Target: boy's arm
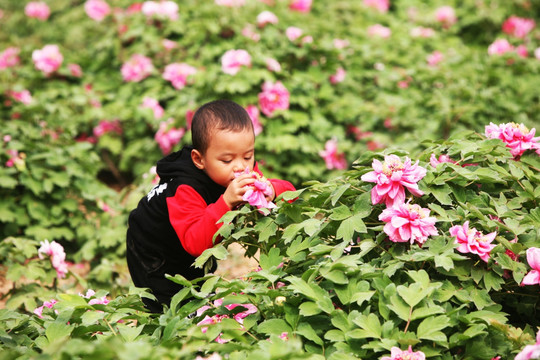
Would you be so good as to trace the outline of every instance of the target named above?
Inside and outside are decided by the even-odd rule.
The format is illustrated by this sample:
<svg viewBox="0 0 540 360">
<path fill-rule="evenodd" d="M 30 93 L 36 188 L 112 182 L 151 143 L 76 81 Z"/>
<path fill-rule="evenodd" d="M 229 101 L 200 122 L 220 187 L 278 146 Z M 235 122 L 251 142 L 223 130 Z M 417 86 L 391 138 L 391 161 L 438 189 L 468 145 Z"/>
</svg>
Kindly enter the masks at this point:
<svg viewBox="0 0 540 360">
<path fill-rule="evenodd" d="M 284 192 L 289 191 L 294 191 L 296 190 L 294 186 L 289 182 L 284 180 L 276 179 L 268 179 L 272 185 L 274 189 L 275 193 L 275 198 Z"/>
<path fill-rule="evenodd" d="M 215 233 L 223 223 L 215 224 L 224 214 L 230 210 L 221 196 L 215 203 L 207 205 L 203 198 L 190 186 L 181 184 L 178 188 L 174 197 L 167 198 L 167 203 L 169 214 L 169 220 L 179 238 L 184 249 L 193 256 L 198 256 L 205 250 L 214 246 L 212 240 Z"/>
</svg>

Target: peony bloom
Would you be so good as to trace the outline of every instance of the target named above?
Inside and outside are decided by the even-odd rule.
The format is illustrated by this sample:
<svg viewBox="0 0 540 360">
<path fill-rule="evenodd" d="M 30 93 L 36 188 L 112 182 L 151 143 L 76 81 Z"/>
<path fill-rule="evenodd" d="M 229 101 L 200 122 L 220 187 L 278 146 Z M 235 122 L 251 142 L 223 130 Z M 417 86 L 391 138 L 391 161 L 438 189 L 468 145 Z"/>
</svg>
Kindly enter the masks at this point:
<svg viewBox="0 0 540 360">
<path fill-rule="evenodd" d="M 223 306 L 229 311 L 239 306 L 244 308 L 247 310 L 236 313 L 233 317 L 239 324 L 243 324 L 243 319 L 249 315 L 257 312 L 257 307 L 251 304 L 231 304 Z M 228 314 L 216 314 L 211 317 L 207 315 L 196 325 L 201 326 L 201 331 L 205 334 L 208 330 L 208 326 L 202 326 L 203 325 L 211 325 L 219 323 L 224 319 L 230 318 Z M 213 308 L 207 305 L 198 309 L 195 316 L 200 316 L 207 310 Z M 223 303 L 223 299 L 219 299 L 214 301 L 214 307 L 220 307 Z M 221 339 L 221 334 L 214 340 L 217 342 L 222 344 L 228 342 L 228 340 Z"/>
<path fill-rule="evenodd" d="M 42 21 L 43 21 L 47 20 L 50 15 L 50 10 L 47 4 L 43 2 L 39 1 L 35 1 L 37 2 L 30 2 L 26 4 L 24 12 L 25 12 L 25 15 L 31 18 L 36 18 Z"/>
<path fill-rule="evenodd" d="M 111 11 L 111 9 L 107 2 L 103 0 L 87 0 L 84 6 L 85 11 L 88 16 L 92 19 L 98 22 L 102 21 Z"/>
<path fill-rule="evenodd" d="M 154 115 L 155 119 L 160 119 L 164 114 L 164 110 L 156 99 L 148 97 L 145 97 L 141 106 L 143 108 L 148 108 L 152 110 Z"/>
<path fill-rule="evenodd" d="M 522 45 L 517 46 L 515 49 L 515 51 L 518 55 L 519 56 L 525 58 L 528 56 L 528 51 L 526 46 L 522 44 Z"/>
<path fill-rule="evenodd" d="M 448 155 L 444 155 L 442 154 L 437 158 L 435 154 L 433 153 L 432 152 L 430 159 L 430 165 L 435 168 L 436 168 L 438 164 L 443 163 L 451 163 L 456 164 L 457 162 L 451 159 Z"/>
<path fill-rule="evenodd" d="M 416 204 L 402 203 L 386 209 L 379 215 L 379 220 L 385 221 L 384 231 L 389 237 L 392 242 L 410 242 L 412 245 L 415 241 L 420 245 L 424 244 L 428 236 L 439 234 L 434 225 L 436 221 L 436 217 L 430 217 L 430 210 L 422 207 Z"/>
<path fill-rule="evenodd" d="M 505 39 L 496 39 L 488 48 L 488 54 L 491 55 L 500 55 L 505 54 L 505 53 L 514 51 L 514 47 Z"/>
<path fill-rule="evenodd" d="M 88 305 L 94 305 L 98 304 L 103 305 L 107 305 L 110 301 L 105 297 L 107 296 L 104 296 L 100 298 L 95 298 L 90 300 L 88 303 Z"/>
<path fill-rule="evenodd" d="M 177 20 L 179 16 L 178 14 L 179 8 L 177 4 L 173 1 L 162 1 L 158 2 L 154 1 L 145 1 L 141 7 L 141 11 L 145 16 L 150 17 L 156 17 L 162 19 Z"/>
<path fill-rule="evenodd" d="M 185 133 L 185 128 L 175 128 L 171 126 L 174 119 L 170 118 L 166 121 L 162 122 L 161 123 L 158 130 L 155 135 L 155 140 L 158 144 L 163 154 L 165 155 L 169 154 L 174 146 L 180 142 Z"/>
<path fill-rule="evenodd" d="M 89 299 L 93 296 L 95 295 L 95 291 L 92 289 L 88 289 L 85 295 L 84 295 L 81 293 L 79 293 L 79 297 L 80 296 L 84 298 Z"/>
<path fill-rule="evenodd" d="M 289 101 L 290 95 L 288 91 L 281 82 L 272 83 L 267 81 L 262 86 L 262 92 L 258 94 L 259 101 L 259 105 L 261 110 L 266 116 L 271 117 L 273 113 L 277 110 L 287 110 L 289 107 Z"/>
<path fill-rule="evenodd" d="M 53 299 L 49 300 L 51 301 L 45 301 L 42 306 L 36 308 L 33 312 L 35 314 L 40 318 L 43 318 L 42 313 L 44 308 L 46 307 L 50 309 L 57 303 L 57 300 Z"/>
<path fill-rule="evenodd" d="M 364 5 L 368 7 L 370 7 L 376 9 L 381 12 L 384 13 L 388 11 L 390 5 L 390 1 L 388 0 L 364 0 Z"/>
<path fill-rule="evenodd" d="M 296 11 L 304 13 L 306 13 L 310 12 L 312 4 L 312 0 L 292 0 L 292 1 L 289 6 L 290 9 Z"/>
<path fill-rule="evenodd" d="M 151 74 L 154 69 L 151 59 L 143 55 L 139 54 L 133 54 L 129 60 L 122 65 L 121 69 L 121 73 L 124 81 L 129 82 L 140 82 Z"/>
<path fill-rule="evenodd" d="M 260 34 L 256 33 L 254 25 L 250 24 L 247 24 L 242 30 L 242 32 L 241 32 L 243 36 L 256 42 L 258 42 L 260 39 Z"/>
<path fill-rule="evenodd" d="M 256 180 L 250 188 L 246 192 L 243 196 L 243 200 L 247 202 L 251 205 L 257 207 L 258 209 L 262 208 L 266 208 L 271 209 L 277 207 L 273 202 L 266 199 L 266 196 L 272 196 L 274 192 L 273 193 L 272 185 L 266 181 Z"/>
<path fill-rule="evenodd" d="M 254 132 L 255 136 L 256 136 L 261 133 L 263 129 L 262 125 L 259 120 L 259 109 L 254 105 L 249 105 L 245 108 L 253 124 Z"/>
<path fill-rule="evenodd" d="M 24 159 L 25 155 L 24 153 L 20 153 L 16 150 L 12 149 L 9 149 L 5 151 L 9 157 L 9 158 L 6 163 L 5 162 L 6 167 L 12 167 L 14 166 L 21 171 L 26 168 L 26 165 Z"/>
<path fill-rule="evenodd" d="M 336 49 L 343 49 L 349 46 L 350 45 L 350 41 L 346 39 L 339 39 L 337 38 L 333 40 L 333 44 Z"/>
<path fill-rule="evenodd" d="M 397 347 L 392 347 L 391 350 L 391 356 L 382 357 L 381 360 L 425 360 L 425 355 L 424 353 L 420 351 L 414 352 L 412 350 L 412 346 L 409 346 L 408 350 L 402 350 Z"/>
<path fill-rule="evenodd" d="M 251 57 L 247 51 L 242 49 L 238 50 L 233 49 L 228 51 L 221 57 L 222 68 L 223 72 L 230 75 L 234 75 L 237 74 L 241 66 L 245 66 L 250 67 L 251 65 Z"/>
<path fill-rule="evenodd" d="M 165 49 L 170 51 L 171 50 L 177 47 L 178 45 L 176 42 L 168 39 L 163 39 L 162 41 L 162 45 Z"/>
<path fill-rule="evenodd" d="M 516 158 L 522 155 L 526 150 L 534 150 L 538 151 L 540 148 L 540 142 L 539 144 L 540 137 L 534 137 L 536 129 L 534 127 L 530 130 L 522 124 L 517 124 L 513 122 L 505 123 L 498 125 L 491 123 L 485 127 L 485 134 L 487 138 L 494 139 L 501 139 L 506 145 L 510 149 L 510 153 Z"/>
<path fill-rule="evenodd" d="M 369 37 L 372 37 L 387 38 L 391 36 L 391 29 L 380 24 L 376 24 L 369 27 L 368 26 L 367 33 Z"/>
<path fill-rule="evenodd" d="M 432 37 L 435 35 L 435 31 L 431 28 L 422 27 L 420 26 L 421 27 L 416 27 L 412 29 L 411 28 L 410 35 L 413 37 L 418 37 L 427 38 Z"/>
<path fill-rule="evenodd" d="M 536 48 L 534 52 L 535 56 L 536 59 L 540 60 L 540 47 L 539 47 L 537 48 Z M 0 64 L 0 68 L 1 70 L 1 66 Z"/>
<path fill-rule="evenodd" d="M 42 71 L 44 74 L 48 75 L 54 72 L 59 68 L 63 61 L 63 57 L 59 50 L 58 45 L 46 45 L 40 50 L 34 50 L 32 54 L 32 58 L 35 66 L 38 70 Z"/>
<path fill-rule="evenodd" d="M 222 356 L 215 352 L 208 357 L 197 356 L 195 359 L 196 360 L 222 360 Z"/>
<path fill-rule="evenodd" d="M 330 82 L 335 85 L 335 84 L 340 83 L 345 80 L 346 76 L 346 71 L 341 67 L 339 67 L 336 71 L 336 73 L 330 76 L 329 79 Z"/>
<path fill-rule="evenodd" d="M 281 67 L 280 63 L 276 60 L 272 58 L 266 58 L 266 66 L 269 71 L 275 72 L 279 72 L 281 71 Z"/>
<path fill-rule="evenodd" d="M 532 269 L 528 273 L 522 280 L 522 285 L 531 285 L 540 284 L 540 248 L 532 247 L 526 250 L 527 257 L 527 261 L 529 265 Z"/>
<path fill-rule="evenodd" d="M 515 16 L 511 16 L 503 23 L 502 28 L 503 32 L 518 38 L 524 38 L 535 26 L 535 21 L 532 19 L 522 18 Z"/>
<path fill-rule="evenodd" d="M 262 11 L 257 17 L 257 25 L 261 28 L 265 27 L 268 24 L 277 24 L 279 20 L 275 14 L 269 11 Z"/>
<path fill-rule="evenodd" d="M 496 245 L 491 244 L 497 234 L 494 232 L 485 235 L 473 228 L 469 228 L 469 221 L 466 221 L 462 226 L 456 225 L 450 228 L 449 233 L 456 238 L 455 243 L 459 245 L 457 250 L 462 253 L 472 253 L 478 255 L 483 261 L 487 262 L 490 256 L 490 252 Z"/>
<path fill-rule="evenodd" d="M 1 54 L 0 52 L 0 70 L 16 66 L 20 63 L 20 59 L 18 55 L 20 51 L 20 49 L 15 47 L 10 47 L 5 49 Z"/>
<path fill-rule="evenodd" d="M 78 78 L 82 77 L 83 73 L 81 68 L 80 65 L 71 63 L 72 64 L 68 64 L 68 68 L 70 72 L 71 75 Z"/>
<path fill-rule="evenodd" d="M 443 62 L 444 57 L 442 53 L 438 51 L 434 51 L 433 53 L 429 54 L 426 58 L 427 64 L 430 66 L 434 67 L 438 65 L 442 60 Z"/>
<path fill-rule="evenodd" d="M 185 87 L 188 77 L 196 74 L 197 70 L 193 67 L 185 63 L 173 63 L 166 66 L 162 75 L 163 79 L 170 81 L 174 88 L 179 90 Z"/>
<path fill-rule="evenodd" d="M 294 41 L 299 38 L 303 34 L 303 30 L 297 27 L 292 26 L 287 28 L 285 33 L 286 33 L 287 38 L 291 41 Z"/>
<path fill-rule="evenodd" d="M 220 6 L 233 7 L 240 7 L 245 5 L 245 0 L 215 0 L 215 4 Z"/>
<path fill-rule="evenodd" d="M 29 90 L 23 90 L 19 92 L 15 91 L 11 91 L 9 94 L 13 99 L 26 105 L 29 105 L 32 101 L 33 99 Z"/>
<path fill-rule="evenodd" d="M 436 10 L 435 15 L 436 20 L 441 23 L 443 27 L 447 28 L 456 23 L 457 19 L 456 15 L 455 14 L 455 10 L 450 6 L 442 6 Z"/>
<path fill-rule="evenodd" d="M 114 120 L 110 121 L 106 120 L 101 120 L 97 126 L 93 128 L 93 133 L 96 138 L 98 138 L 108 133 L 109 133 L 113 132 L 118 134 L 122 134 L 122 130 L 121 125 L 119 120 Z"/>
<path fill-rule="evenodd" d="M 411 164 L 411 160 L 406 156 L 403 164 L 399 157 L 395 155 L 385 156 L 384 164 L 374 158 L 372 165 L 374 170 L 361 176 L 362 181 L 377 183 L 371 191 L 372 202 L 374 205 L 385 201 L 387 207 L 391 207 L 405 202 L 405 186 L 413 195 L 422 196 L 423 192 L 418 189 L 417 182 L 423 178 L 426 174 L 426 169 L 418 165 L 418 160 L 415 164 Z"/>
<path fill-rule="evenodd" d="M 517 354 L 514 360 L 521 360 L 540 359 L 540 332 L 539 330 L 536 336 L 536 344 L 534 345 L 527 345 L 521 352 Z"/>
<path fill-rule="evenodd" d="M 327 169 L 331 170 L 332 169 L 337 169 L 342 170 L 347 168 L 347 164 L 346 159 L 344 153 L 338 153 L 337 148 L 337 139 L 334 138 L 327 141 L 325 145 L 325 150 L 319 152 L 319 154 L 325 161 Z"/>
<path fill-rule="evenodd" d="M 41 247 L 38 250 L 38 255 L 40 259 L 43 259 L 43 254 L 47 255 L 50 259 L 53 266 L 57 272 L 57 278 L 64 278 L 67 273 L 67 264 L 65 261 L 65 253 L 63 247 L 58 243 L 54 241 L 50 242 L 50 244 L 48 240 L 43 240 L 45 241 L 40 242 Z"/>
</svg>

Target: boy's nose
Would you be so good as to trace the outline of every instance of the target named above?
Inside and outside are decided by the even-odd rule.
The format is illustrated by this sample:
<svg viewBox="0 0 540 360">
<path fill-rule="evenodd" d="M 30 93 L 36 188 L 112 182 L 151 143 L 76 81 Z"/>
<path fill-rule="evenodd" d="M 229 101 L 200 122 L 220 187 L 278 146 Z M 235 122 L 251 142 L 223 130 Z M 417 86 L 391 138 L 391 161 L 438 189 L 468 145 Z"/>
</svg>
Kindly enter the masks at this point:
<svg viewBox="0 0 540 360">
<path fill-rule="evenodd" d="M 233 171 L 238 172 L 245 170 L 246 166 L 247 166 L 247 162 L 246 162 L 242 160 L 236 160 L 233 167 Z"/>
</svg>

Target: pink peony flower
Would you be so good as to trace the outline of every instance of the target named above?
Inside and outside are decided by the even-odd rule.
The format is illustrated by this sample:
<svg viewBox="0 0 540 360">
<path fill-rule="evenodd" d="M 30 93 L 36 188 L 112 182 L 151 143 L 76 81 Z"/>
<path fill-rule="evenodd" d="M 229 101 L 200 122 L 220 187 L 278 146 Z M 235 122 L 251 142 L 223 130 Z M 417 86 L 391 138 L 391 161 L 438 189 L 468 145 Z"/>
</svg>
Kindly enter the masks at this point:
<svg viewBox="0 0 540 360">
<path fill-rule="evenodd" d="M 42 313 L 44 308 L 46 307 L 50 309 L 57 303 L 57 300 L 53 299 L 49 300 L 51 301 L 45 301 L 42 306 L 36 308 L 33 312 L 35 314 L 40 318 L 43 318 Z"/>
<path fill-rule="evenodd" d="M 413 166 L 409 157 L 405 157 L 405 161 L 403 164 L 397 155 L 387 155 L 383 164 L 377 159 L 373 160 L 372 166 L 374 170 L 361 176 L 362 181 L 377 183 L 371 191 L 371 198 L 374 205 L 384 201 L 387 207 L 391 207 L 405 202 L 405 187 L 415 196 L 422 196 L 423 192 L 418 189 L 417 182 L 423 178 L 426 174 L 426 169 L 418 165 L 418 160 Z"/>
<path fill-rule="evenodd" d="M 92 19 L 100 23 L 106 16 L 110 14 L 111 9 L 107 2 L 103 0 L 87 0 L 85 3 L 84 8 L 87 15 Z"/>
<path fill-rule="evenodd" d="M 491 55 L 500 55 L 505 54 L 505 53 L 514 51 L 514 47 L 505 39 L 496 39 L 488 48 L 488 54 Z"/>
<path fill-rule="evenodd" d="M 534 52 L 535 56 L 536 59 L 540 60 L 540 47 L 539 47 L 537 48 L 536 48 Z M 1 66 L 0 64 L 0 68 L 1 70 Z"/>
<path fill-rule="evenodd" d="M 449 231 L 451 235 L 455 237 L 455 243 L 459 245 L 457 250 L 462 253 L 472 253 L 478 255 L 483 261 L 487 262 L 490 256 L 490 252 L 496 245 L 491 244 L 497 234 L 495 232 L 485 235 L 473 228 L 469 228 L 469 221 L 466 221 L 462 226 L 456 225 L 451 227 Z"/>
<path fill-rule="evenodd" d="M 410 35 L 413 37 L 420 37 L 427 38 L 432 37 L 435 35 L 435 31 L 431 28 L 422 27 L 420 26 L 421 27 L 416 27 L 412 29 L 411 28 Z"/>
<path fill-rule="evenodd" d="M 29 105 L 32 101 L 33 99 L 29 90 L 23 90 L 19 92 L 15 91 L 10 91 L 10 95 L 13 99 L 26 105 Z"/>
<path fill-rule="evenodd" d="M 276 15 L 273 13 L 269 11 L 262 11 L 257 17 L 257 23 L 258 27 L 262 28 L 266 26 L 268 24 L 277 24 L 279 21 Z"/>
<path fill-rule="evenodd" d="M 412 244 L 416 241 L 420 246 L 426 242 L 428 236 L 439 234 L 434 225 L 437 220 L 435 217 L 430 217 L 430 210 L 408 202 L 408 203 L 397 204 L 393 207 L 385 209 L 379 216 L 379 220 L 385 221 L 384 231 L 389 237 L 392 242 L 409 242 Z"/>
<path fill-rule="evenodd" d="M 292 1 L 289 6 L 290 9 L 296 11 L 304 13 L 306 13 L 310 12 L 312 4 L 312 0 L 292 0 Z"/>
<path fill-rule="evenodd" d="M 337 169 L 342 170 L 347 168 L 347 164 L 346 159 L 344 153 L 338 153 L 337 148 L 337 139 L 334 138 L 329 140 L 325 144 L 325 150 L 319 152 L 319 154 L 325 161 L 327 169 L 331 170 L 332 169 Z"/>
<path fill-rule="evenodd" d="M 241 326 L 243 323 L 243 319 L 249 315 L 258 311 L 257 307 L 251 304 L 230 304 L 224 306 L 228 311 L 240 306 L 247 310 L 236 313 L 233 317 Z M 208 326 L 202 326 L 205 325 L 211 325 L 219 323 L 224 319 L 230 318 L 228 314 L 216 314 L 212 316 L 207 315 L 196 325 L 201 326 L 201 332 L 206 333 L 208 329 Z M 207 310 L 213 307 L 205 305 L 197 310 L 196 315 L 200 316 Z M 222 306 L 223 299 L 219 299 L 214 301 L 214 307 L 218 307 Z M 217 342 L 222 344 L 228 342 L 228 340 L 221 339 L 221 334 L 214 340 Z"/>
<path fill-rule="evenodd" d="M 0 55 L 0 70 L 16 66 L 20 63 L 20 59 L 18 55 L 20 51 L 20 49 L 15 47 L 9 47 L 4 50 Z"/>
<path fill-rule="evenodd" d="M 438 164 L 443 163 L 451 163 L 456 164 L 457 162 L 451 159 L 448 155 L 444 155 L 442 154 L 437 158 L 435 154 L 433 153 L 432 152 L 430 159 L 430 165 L 435 168 L 436 168 Z"/>
<path fill-rule="evenodd" d="M 367 33 L 369 37 L 372 37 L 387 38 L 391 36 L 391 29 L 380 24 L 376 24 L 369 27 L 368 26 Z"/>
<path fill-rule="evenodd" d="M 528 56 L 528 51 L 526 46 L 522 44 L 515 48 L 515 52 L 519 55 L 518 56 L 525 58 Z"/>
<path fill-rule="evenodd" d="M 165 155 L 169 154 L 174 146 L 180 142 L 185 133 L 185 128 L 175 128 L 171 126 L 174 119 L 170 118 L 166 121 L 162 122 L 161 123 L 158 130 L 155 135 L 155 139 L 163 153 Z"/>
<path fill-rule="evenodd" d="M 59 68 L 63 61 L 63 57 L 59 50 L 58 45 L 46 45 L 40 50 L 33 50 L 32 57 L 35 67 L 39 70 L 48 75 L 54 72 Z"/>
<path fill-rule="evenodd" d="M 71 75 L 78 78 L 82 77 L 83 73 L 81 68 L 80 65 L 71 63 L 72 64 L 68 64 L 68 68 L 70 72 Z"/>
<path fill-rule="evenodd" d="M 94 127 L 93 132 L 94 136 L 98 138 L 108 133 L 109 133 L 113 132 L 118 134 L 122 134 L 122 128 L 119 120 L 110 120 L 112 121 L 105 120 L 101 120 L 98 125 Z"/>
<path fill-rule="evenodd" d="M 386 13 L 388 10 L 390 5 L 390 1 L 388 0 L 364 0 L 364 5 L 368 7 L 376 9 L 382 13 Z"/>
<path fill-rule="evenodd" d="M 94 305 L 98 304 L 103 305 L 107 305 L 110 301 L 105 297 L 107 296 L 104 296 L 100 298 L 95 298 L 90 300 L 88 303 L 90 305 Z"/>
<path fill-rule="evenodd" d="M 427 64 L 430 66 L 434 67 L 438 65 L 442 60 L 443 62 L 444 57 L 442 53 L 438 51 L 434 51 L 433 53 L 429 54 L 426 58 Z"/>
<path fill-rule="evenodd" d="M 392 347 L 391 350 L 391 355 L 390 357 L 386 356 L 381 358 L 381 360 L 425 360 L 425 355 L 424 353 L 420 351 L 414 352 L 412 350 L 412 346 L 409 345 L 409 346 L 408 350 L 402 350 L 397 347 Z"/>
<path fill-rule="evenodd" d="M 258 42 L 260 39 L 260 34 L 256 33 L 254 25 L 248 24 L 242 29 L 242 34 L 243 36 L 256 42 Z"/>
<path fill-rule="evenodd" d="M 241 7 L 245 5 L 245 0 L 215 0 L 215 4 L 220 6 L 233 7 Z"/>
<path fill-rule="evenodd" d="M 261 133 L 263 129 L 262 125 L 259 120 L 259 109 L 254 105 L 249 105 L 245 108 L 253 124 L 255 137 L 256 136 Z"/>
<path fill-rule="evenodd" d="M 257 207 L 258 209 L 262 208 L 266 208 L 271 209 L 277 206 L 272 202 L 267 200 L 265 196 L 271 196 L 273 193 L 272 186 L 268 182 L 264 181 L 256 180 L 250 188 L 246 192 L 243 196 L 243 200 L 247 202 L 251 205 Z"/>
<path fill-rule="evenodd" d="M 447 28 L 456 23 L 457 19 L 454 8 L 450 6 L 442 6 L 436 10 L 435 15 L 436 20 L 441 23 L 443 27 Z"/>
<path fill-rule="evenodd" d="M 188 77 L 193 75 L 197 73 L 197 69 L 185 63 L 173 63 L 166 66 L 162 75 L 163 79 L 170 81 L 174 88 L 179 90 L 184 88 L 187 82 Z"/>
<path fill-rule="evenodd" d="M 532 247 L 526 250 L 527 257 L 527 261 L 530 267 L 532 268 L 523 279 L 521 285 L 531 285 L 540 284 L 540 248 Z"/>
<path fill-rule="evenodd" d="M 540 137 L 534 137 L 536 129 L 534 127 L 530 130 L 522 124 L 517 124 L 513 122 L 505 123 L 498 125 L 491 123 L 485 127 L 485 134 L 487 138 L 494 139 L 501 139 L 506 145 L 510 149 L 510 153 L 516 158 L 520 157 L 526 150 L 534 150 L 538 151 L 540 148 L 540 142 L 539 144 Z"/>
<path fill-rule="evenodd" d="M 145 97 L 141 106 L 143 108 L 148 108 L 152 110 L 154 114 L 155 119 L 160 119 L 164 114 L 164 110 L 156 99 L 148 97 Z"/>
<path fill-rule="evenodd" d="M 24 154 L 22 152 L 21 154 L 16 150 L 13 149 L 9 149 L 5 151 L 9 157 L 9 158 L 6 163 L 6 167 L 11 167 L 15 166 L 17 168 L 24 168 L 25 166 L 24 157 L 23 159 Z"/>
<path fill-rule="evenodd" d="M 228 51 L 221 57 L 222 68 L 223 72 L 230 75 L 234 75 L 237 74 L 241 66 L 251 67 L 251 57 L 247 51 L 242 49 L 238 50 L 233 49 Z"/>
<path fill-rule="evenodd" d="M 43 21 L 47 20 L 50 15 L 50 10 L 47 4 L 43 2 L 39 1 L 34 1 L 36 2 L 30 2 L 26 4 L 25 9 L 25 15 L 31 18 L 36 18 L 42 21 Z"/>
<path fill-rule="evenodd" d="M 536 336 L 536 344 L 532 345 L 527 345 L 521 352 L 517 354 L 514 360 L 521 360 L 540 359 L 540 332 L 539 330 Z"/>
<path fill-rule="evenodd" d="M 349 40 L 345 39 L 337 39 L 337 38 L 333 40 L 333 44 L 336 49 L 343 49 L 349 46 L 350 44 Z"/>
<path fill-rule="evenodd" d="M 154 69 L 151 59 L 143 55 L 139 54 L 133 54 L 129 60 L 122 65 L 121 69 L 121 73 L 124 81 L 129 82 L 140 82 L 151 74 Z"/>
<path fill-rule="evenodd" d="M 513 15 L 511 16 L 503 23 L 502 28 L 503 32 L 518 38 L 523 38 L 535 27 L 535 23 L 534 19 L 521 18 Z"/>
<path fill-rule="evenodd" d="M 88 289 L 85 295 L 84 295 L 81 293 L 79 293 L 79 297 L 80 296 L 84 298 L 89 299 L 93 296 L 95 295 L 95 291 L 91 289 Z"/>
<path fill-rule="evenodd" d="M 195 359 L 196 360 L 222 360 L 222 356 L 215 352 L 208 357 L 197 356 Z"/>
<path fill-rule="evenodd" d="M 269 71 L 278 72 L 282 71 L 281 70 L 281 66 L 280 63 L 276 60 L 272 58 L 266 58 L 266 66 Z"/>
<path fill-rule="evenodd" d="M 168 39 L 163 39 L 162 42 L 162 46 L 167 50 L 171 50 L 177 47 L 178 45 L 176 42 Z"/>
<path fill-rule="evenodd" d="M 144 15 L 148 17 L 156 17 L 162 19 L 177 20 L 179 15 L 178 14 L 179 8 L 177 4 L 173 1 L 162 1 L 158 2 L 154 1 L 145 1 L 142 6 L 141 10 Z"/>
<path fill-rule="evenodd" d="M 259 101 L 259 105 L 261 110 L 266 116 L 271 117 L 273 113 L 277 110 L 287 110 L 289 107 L 289 101 L 290 95 L 288 91 L 281 82 L 272 83 L 267 81 L 262 86 L 262 92 L 258 94 Z"/>
<path fill-rule="evenodd" d="M 329 79 L 330 82 L 335 85 L 344 81 L 346 77 L 346 71 L 341 67 L 339 67 L 336 71 L 336 73 L 330 76 Z"/>
<path fill-rule="evenodd" d="M 57 272 L 58 278 L 64 278 L 67 273 L 67 264 L 65 261 L 65 257 L 66 255 L 62 246 L 58 243 L 53 240 L 50 244 L 48 240 L 43 240 L 45 241 L 40 242 L 41 247 L 38 250 L 38 255 L 40 259 L 43 259 L 43 254 L 47 255 L 50 259 L 53 266 Z"/>
<path fill-rule="evenodd" d="M 287 38 L 291 41 L 294 41 L 299 38 L 303 34 L 303 30 L 297 27 L 291 26 L 287 28 L 285 33 L 286 33 Z"/>
</svg>

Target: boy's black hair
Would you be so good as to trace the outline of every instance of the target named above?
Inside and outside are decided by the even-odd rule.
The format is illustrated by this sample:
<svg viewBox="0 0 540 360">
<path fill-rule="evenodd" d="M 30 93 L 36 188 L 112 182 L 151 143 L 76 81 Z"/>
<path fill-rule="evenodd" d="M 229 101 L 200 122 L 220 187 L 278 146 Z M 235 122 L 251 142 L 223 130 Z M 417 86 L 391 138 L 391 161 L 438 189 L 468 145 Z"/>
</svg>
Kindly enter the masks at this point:
<svg viewBox="0 0 540 360">
<path fill-rule="evenodd" d="M 253 125 L 248 113 L 242 106 L 230 100 L 221 99 L 206 103 L 199 108 L 195 113 L 192 120 L 191 129 L 192 143 L 194 148 L 204 154 L 208 147 L 212 130 L 228 130 L 236 132 L 248 129 L 253 131 Z"/>
</svg>

